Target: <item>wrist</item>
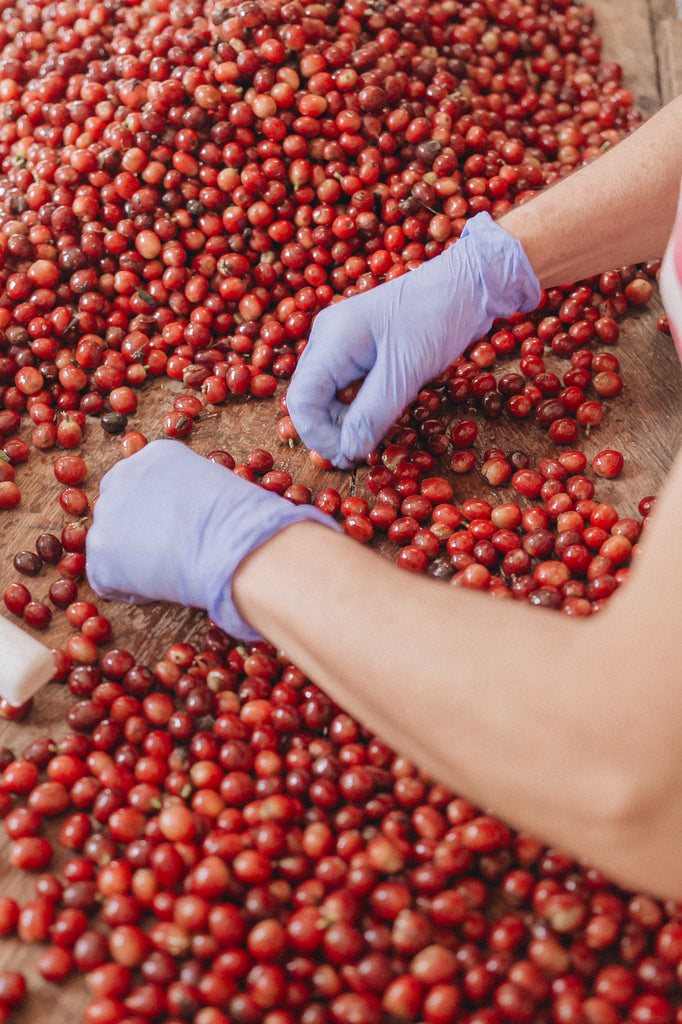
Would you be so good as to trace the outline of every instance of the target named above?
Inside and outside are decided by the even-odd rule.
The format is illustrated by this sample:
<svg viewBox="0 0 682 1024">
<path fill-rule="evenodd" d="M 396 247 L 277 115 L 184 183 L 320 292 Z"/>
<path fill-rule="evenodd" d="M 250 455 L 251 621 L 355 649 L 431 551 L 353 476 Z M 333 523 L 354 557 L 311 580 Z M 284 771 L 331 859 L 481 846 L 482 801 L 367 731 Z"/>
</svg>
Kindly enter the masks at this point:
<svg viewBox="0 0 682 1024">
<path fill-rule="evenodd" d="M 289 523 L 258 545 L 239 563 L 232 578 L 232 602 L 237 613 L 258 634 L 277 640 L 281 631 L 289 631 L 299 602 L 293 597 L 304 580 L 309 580 L 316 572 L 316 552 L 321 544 L 338 541 L 340 535 L 337 524 L 330 518 L 328 523 L 312 519 L 301 519 Z"/>
<path fill-rule="evenodd" d="M 479 297 L 491 321 L 501 316 L 508 316 L 517 312 L 528 313 L 538 306 L 542 297 L 541 285 L 528 253 L 521 239 L 486 213 L 480 213 L 468 221 L 460 239 L 472 245 L 472 266 L 479 269 L 481 280 L 479 290 Z"/>
</svg>

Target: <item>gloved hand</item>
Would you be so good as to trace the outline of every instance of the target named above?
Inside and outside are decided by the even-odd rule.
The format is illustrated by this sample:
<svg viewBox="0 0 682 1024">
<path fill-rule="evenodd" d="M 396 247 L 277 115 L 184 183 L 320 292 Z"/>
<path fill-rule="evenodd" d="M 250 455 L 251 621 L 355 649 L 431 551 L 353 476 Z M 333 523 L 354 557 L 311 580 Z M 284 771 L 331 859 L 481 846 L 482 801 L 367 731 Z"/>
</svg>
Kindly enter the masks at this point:
<svg viewBox="0 0 682 1024">
<path fill-rule="evenodd" d="M 231 578 L 242 560 L 270 537 L 293 522 L 310 519 L 338 529 L 335 521 L 311 505 L 296 505 L 193 452 L 180 441 L 158 440 L 115 465 L 103 478 L 86 547 L 88 582 L 101 597 L 132 603 L 161 599 L 206 609 L 214 622 L 236 639 L 261 640 L 261 634 L 243 620 L 232 603 Z"/>
<path fill-rule="evenodd" d="M 541 289 L 520 242 L 497 225 L 487 213 L 480 213 L 468 222 L 458 242 L 417 269 L 319 312 L 287 392 L 287 409 L 303 442 L 339 467 L 348 469 L 354 461 L 368 456 L 425 383 L 441 374 L 460 353 L 489 330 L 496 318 L 534 309 L 541 299 Z M 335 395 L 341 388 L 361 378 L 365 380 L 351 405 L 343 405 Z"/>
</svg>

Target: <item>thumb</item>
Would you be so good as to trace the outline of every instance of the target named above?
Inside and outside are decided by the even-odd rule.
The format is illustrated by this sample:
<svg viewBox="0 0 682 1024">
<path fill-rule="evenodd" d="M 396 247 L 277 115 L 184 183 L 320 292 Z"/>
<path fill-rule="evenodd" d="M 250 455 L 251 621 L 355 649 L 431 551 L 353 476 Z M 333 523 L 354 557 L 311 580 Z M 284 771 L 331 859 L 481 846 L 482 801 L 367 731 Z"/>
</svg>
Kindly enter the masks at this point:
<svg viewBox="0 0 682 1024">
<path fill-rule="evenodd" d="M 393 358 L 388 366 L 385 359 L 380 359 L 369 372 L 352 403 L 347 407 L 341 428 L 341 450 L 346 458 L 352 461 L 366 458 L 388 432 L 418 391 L 419 381 L 413 378 L 404 362 Z"/>
<path fill-rule="evenodd" d="M 336 399 L 337 384 L 327 369 L 299 364 L 287 392 L 287 409 L 298 435 L 307 447 L 315 450 L 341 468 L 350 468 L 342 452 L 340 440 L 340 424 L 346 407 Z"/>
</svg>

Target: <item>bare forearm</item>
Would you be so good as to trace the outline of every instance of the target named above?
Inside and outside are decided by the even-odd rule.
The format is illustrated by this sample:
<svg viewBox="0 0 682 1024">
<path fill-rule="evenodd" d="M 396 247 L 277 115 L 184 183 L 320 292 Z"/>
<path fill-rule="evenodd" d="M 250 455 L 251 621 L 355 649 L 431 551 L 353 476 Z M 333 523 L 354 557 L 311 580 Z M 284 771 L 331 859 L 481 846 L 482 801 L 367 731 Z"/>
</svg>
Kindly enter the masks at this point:
<svg viewBox="0 0 682 1024">
<path fill-rule="evenodd" d="M 440 778 L 457 773 L 453 765 L 470 736 L 459 736 L 460 728 L 472 712 L 462 688 L 479 688 L 479 708 L 485 703 L 479 685 L 482 671 L 490 686 L 494 680 L 484 653 L 491 650 L 485 635 L 492 626 L 504 663 L 514 665 L 515 657 L 499 627 L 498 606 L 481 605 L 481 596 L 457 592 L 399 571 L 378 556 L 338 535 L 326 531 L 292 528 L 272 539 L 264 552 L 256 552 L 235 579 L 235 592 L 244 610 L 303 669 L 341 703 L 427 771 Z M 501 730 L 519 737 L 507 713 Z M 496 731 L 492 716 L 486 715 L 485 730 Z M 461 614 L 471 602 L 473 606 L 470 623 Z M 495 612 L 494 624 L 485 614 Z M 510 608 L 512 620 L 519 608 Z"/>
<path fill-rule="evenodd" d="M 304 524 L 288 528 L 249 558 L 235 578 L 235 592 L 243 614 L 255 624 L 336 701 L 428 774 L 508 820 L 576 853 L 630 886 L 645 886 L 652 873 L 639 848 L 649 843 L 649 830 L 633 815 L 633 767 L 640 764 L 649 733 L 632 727 L 642 681 L 619 662 L 636 662 L 637 653 L 626 648 L 616 611 L 580 621 L 443 585 L 402 572 L 366 549 L 316 525 Z M 664 869 L 656 876 L 670 894 L 671 879 Z"/>
<path fill-rule="evenodd" d="M 612 268 L 662 257 L 673 224 L 682 174 L 682 96 L 670 103 L 629 136 L 598 159 L 552 186 L 529 202 L 516 207 L 499 220 L 500 225 L 521 241 L 538 278 L 544 287 L 568 284 Z"/>
</svg>

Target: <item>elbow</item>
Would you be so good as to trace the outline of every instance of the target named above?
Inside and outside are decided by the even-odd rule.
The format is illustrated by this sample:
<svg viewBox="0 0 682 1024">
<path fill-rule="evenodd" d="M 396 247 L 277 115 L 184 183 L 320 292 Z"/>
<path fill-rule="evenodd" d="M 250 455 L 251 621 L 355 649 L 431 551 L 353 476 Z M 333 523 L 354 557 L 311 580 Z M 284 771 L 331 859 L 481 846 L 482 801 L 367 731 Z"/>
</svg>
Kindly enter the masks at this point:
<svg viewBox="0 0 682 1024">
<path fill-rule="evenodd" d="M 682 765 L 660 746 L 641 759 L 632 760 L 627 769 L 611 775 L 596 803 L 598 807 L 594 847 L 590 862 L 617 884 L 628 891 L 645 893 L 659 899 L 682 900 L 682 859 L 679 854 L 682 831 Z"/>
<path fill-rule="evenodd" d="M 679 753 L 682 730 L 682 697 L 677 678 L 678 651 L 658 642 L 650 657 L 641 656 L 641 628 L 630 629 L 631 644 L 624 644 L 619 651 L 618 684 L 594 688 L 588 716 L 582 716 L 583 729 L 574 761 L 578 797 L 584 813 L 576 839 L 584 827 L 585 842 L 581 858 L 625 890 L 646 893 L 657 898 L 682 900 L 682 758 Z M 608 622 L 608 631 L 601 638 L 611 663 L 596 670 L 591 678 L 614 679 L 612 639 L 616 623 Z M 623 636 L 622 620 L 617 631 Z"/>
</svg>

